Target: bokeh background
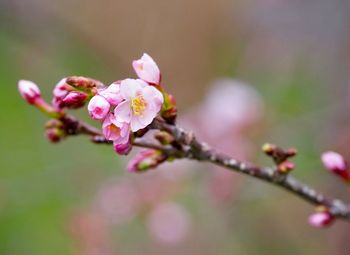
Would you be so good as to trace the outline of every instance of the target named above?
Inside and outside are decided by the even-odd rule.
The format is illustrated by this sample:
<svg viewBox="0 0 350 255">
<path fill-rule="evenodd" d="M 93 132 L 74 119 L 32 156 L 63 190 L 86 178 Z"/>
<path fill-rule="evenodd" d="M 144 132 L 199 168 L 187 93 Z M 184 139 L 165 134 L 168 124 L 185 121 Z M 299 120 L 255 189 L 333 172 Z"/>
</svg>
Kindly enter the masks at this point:
<svg viewBox="0 0 350 255">
<path fill-rule="evenodd" d="M 222 0 L 212 1 L 190 0 L 169 1 L 155 0 L 144 1 L 94 0 L 57 1 L 35 0 L 0 0 L 0 252 L 5 255 L 74 254 L 78 255 L 155 254 L 349 254 L 349 223 L 337 222 L 329 229 L 315 229 L 307 225 L 307 216 L 314 211 L 311 206 L 281 190 L 249 178 L 204 164 L 180 161 L 141 175 L 130 174 L 125 171 L 127 159 L 116 155 L 110 147 L 93 145 L 84 137 L 71 138 L 57 145 L 50 144 L 44 136 L 45 117 L 24 102 L 17 92 L 17 80 L 28 79 L 39 84 L 45 97 L 50 100 L 53 86 L 63 77 L 71 75 L 90 76 L 108 83 L 127 77 L 135 77 L 130 63 L 146 51 L 156 60 L 162 72 L 164 85 L 177 99 L 181 124 L 194 130 L 200 138 L 233 156 L 266 165 L 272 163 L 260 153 L 260 145 L 266 141 L 298 148 L 299 154 L 295 161 L 297 168 L 293 174 L 329 194 L 349 200 L 349 190 L 335 177 L 326 172 L 319 161 L 320 153 L 331 148 L 350 158 L 350 83 L 350 2 L 341 0 Z M 88 121 L 86 110 L 80 110 L 77 114 Z"/>
</svg>

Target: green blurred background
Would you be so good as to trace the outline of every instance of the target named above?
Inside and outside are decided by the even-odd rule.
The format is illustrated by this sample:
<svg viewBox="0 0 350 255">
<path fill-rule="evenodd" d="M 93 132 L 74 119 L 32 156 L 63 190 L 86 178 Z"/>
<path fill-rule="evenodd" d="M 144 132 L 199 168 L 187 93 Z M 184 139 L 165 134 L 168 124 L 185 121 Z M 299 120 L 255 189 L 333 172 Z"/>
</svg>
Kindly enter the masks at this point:
<svg viewBox="0 0 350 255">
<path fill-rule="evenodd" d="M 348 200 L 349 193 L 346 187 L 322 168 L 319 157 L 323 151 L 331 149 L 350 157 L 350 114 L 349 62 L 350 42 L 350 2 L 338 0 L 330 1 L 269 0 L 167 1 L 156 0 L 146 1 L 91 1 L 0 0 L 0 254 L 22 255 L 59 254 L 274 254 L 349 254 L 349 223 L 339 222 L 324 231 L 307 226 L 307 218 L 314 208 L 279 189 L 234 174 L 235 195 L 223 206 L 210 202 L 203 189 L 208 170 L 196 172 L 181 182 L 182 189 L 170 198 L 188 210 L 191 220 L 191 233 L 181 242 L 169 245 L 155 241 L 147 230 L 144 211 L 127 224 L 108 226 L 106 242 L 110 248 L 100 251 L 87 251 L 88 244 L 72 229 L 71 222 L 75 212 L 89 211 L 99 189 L 107 181 L 114 178 L 143 178 L 142 175 L 135 177 L 125 171 L 126 159 L 116 156 L 110 147 L 93 145 L 84 137 L 71 138 L 57 145 L 50 144 L 44 137 L 44 125 L 46 118 L 23 101 L 17 92 L 17 80 L 22 79 L 33 80 L 39 85 L 45 97 L 49 99 L 53 87 L 63 76 L 76 75 L 93 77 L 107 83 L 127 77 L 134 77 L 130 62 L 147 51 L 160 66 L 165 86 L 177 99 L 180 115 L 185 115 L 203 101 L 213 80 L 224 77 L 238 79 L 250 84 L 259 93 L 264 105 L 264 115 L 245 135 L 253 147 L 247 159 L 263 164 L 271 164 L 259 151 L 260 145 L 266 141 L 298 148 L 295 175 L 325 192 Z M 76 114 L 88 121 L 85 109 Z"/>
</svg>

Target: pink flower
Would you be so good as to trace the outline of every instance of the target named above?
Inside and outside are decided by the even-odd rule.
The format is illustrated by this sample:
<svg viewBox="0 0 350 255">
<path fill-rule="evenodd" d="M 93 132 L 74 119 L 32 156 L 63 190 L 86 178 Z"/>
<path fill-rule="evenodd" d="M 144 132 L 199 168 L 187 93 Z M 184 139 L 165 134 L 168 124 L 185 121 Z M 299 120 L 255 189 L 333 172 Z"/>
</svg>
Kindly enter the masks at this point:
<svg viewBox="0 0 350 255">
<path fill-rule="evenodd" d="M 327 212 L 316 212 L 310 216 L 308 220 L 309 224 L 315 227 L 324 227 L 328 225 L 333 221 L 333 217 Z"/>
<path fill-rule="evenodd" d="M 119 104 L 123 99 L 120 93 L 120 83 L 112 83 L 109 87 L 102 90 L 98 92 L 98 94 L 104 97 L 111 105 L 115 106 Z"/>
<path fill-rule="evenodd" d="M 18 83 L 18 88 L 21 95 L 29 104 L 34 104 L 36 100 L 36 99 L 41 98 L 41 95 L 40 90 L 36 84 L 31 81 L 25 80 L 20 80 Z"/>
<path fill-rule="evenodd" d="M 137 74 L 139 78 L 149 83 L 158 85 L 160 82 L 161 77 L 160 75 L 160 71 L 156 63 L 155 62 L 148 54 L 144 53 L 142 57 L 138 60 L 134 60 L 132 64 L 134 69 Z"/>
<path fill-rule="evenodd" d="M 103 97 L 99 95 L 95 95 L 97 96 L 92 97 L 88 105 L 88 110 L 91 117 L 96 120 L 101 120 L 105 118 L 109 112 L 110 108 L 110 103 Z"/>
<path fill-rule="evenodd" d="M 128 124 L 126 123 L 117 122 L 113 113 L 109 113 L 105 119 L 102 125 L 102 128 L 103 134 L 107 140 L 113 141 L 116 144 L 124 144 L 128 142 L 130 133 L 130 128 Z"/>
<path fill-rule="evenodd" d="M 346 161 L 341 155 L 335 152 L 329 151 L 322 154 L 321 159 L 325 167 L 330 171 L 338 175 L 344 179 L 348 181 L 350 181 L 350 176 L 347 162 Z"/>
<path fill-rule="evenodd" d="M 163 102 L 163 95 L 154 87 L 149 85 L 141 80 L 130 79 L 126 79 L 121 82 L 120 89 L 121 97 L 125 100 L 117 106 L 114 111 L 116 118 L 118 122 L 122 122 L 130 123 L 132 131 L 135 132 L 148 126 L 153 120 L 161 109 Z"/>
</svg>

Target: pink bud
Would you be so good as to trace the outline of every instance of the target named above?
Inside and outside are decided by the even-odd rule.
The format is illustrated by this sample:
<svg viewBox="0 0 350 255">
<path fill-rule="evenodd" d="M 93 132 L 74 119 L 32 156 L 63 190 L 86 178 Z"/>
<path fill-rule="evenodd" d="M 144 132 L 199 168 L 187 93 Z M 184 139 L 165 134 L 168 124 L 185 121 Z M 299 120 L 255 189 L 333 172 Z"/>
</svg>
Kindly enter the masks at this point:
<svg viewBox="0 0 350 255">
<path fill-rule="evenodd" d="M 99 91 L 98 94 L 104 97 L 111 105 L 115 106 L 119 104 L 119 103 L 123 101 L 123 98 L 121 94 L 120 93 L 120 83 L 113 83 L 108 87 Z"/>
<path fill-rule="evenodd" d="M 39 89 L 37 85 L 31 81 L 25 80 L 20 80 L 18 83 L 18 88 L 21 95 L 29 104 L 34 104 L 36 100 L 36 99 L 41 98 L 41 94 Z"/>
<path fill-rule="evenodd" d="M 130 152 L 132 148 L 131 139 L 128 139 L 130 140 L 126 143 L 122 144 L 114 143 L 114 148 L 115 152 L 119 154 L 120 155 L 128 155 Z"/>
<path fill-rule="evenodd" d="M 110 107 L 110 104 L 104 97 L 97 95 L 93 97 L 92 98 L 89 103 L 88 108 L 89 113 L 92 118 L 96 120 L 100 120 L 104 119 L 107 115 L 109 111 Z"/>
<path fill-rule="evenodd" d="M 61 130 L 57 128 L 48 128 L 46 131 L 46 135 L 47 139 L 53 143 L 58 143 L 64 136 L 64 132 Z"/>
<path fill-rule="evenodd" d="M 341 155 L 335 152 L 329 151 L 322 154 L 321 159 L 325 167 L 330 171 L 338 175 L 344 179 L 348 181 L 350 181 L 350 176 L 347 162 L 346 161 Z"/>
<path fill-rule="evenodd" d="M 323 227 L 327 226 L 332 222 L 334 218 L 327 212 L 317 212 L 313 214 L 312 213 L 308 219 L 309 224 L 315 227 Z"/>
<path fill-rule="evenodd" d="M 73 90 L 71 86 L 69 86 L 66 82 L 66 78 L 63 78 L 57 83 L 53 91 L 53 96 L 58 99 L 62 99 L 67 96 L 68 93 Z"/>
<path fill-rule="evenodd" d="M 149 83 L 159 85 L 161 77 L 159 68 L 155 62 L 148 54 L 144 53 L 142 57 L 138 60 L 134 60 L 132 64 L 135 71 L 139 78 Z"/>
<path fill-rule="evenodd" d="M 143 172 L 145 171 L 156 167 L 167 159 L 167 157 L 160 151 L 152 149 L 145 149 L 141 151 L 129 162 L 127 168 L 129 172 Z"/>
<path fill-rule="evenodd" d="M 87 97 L 88 97 L 86 93 L 78 91 L 73 91 L 69 93 L 68 94 L 62 101 L 61 106 L 64 107 L 73 108 L 77 108 L 81 107 L 85 104 Z"/>
</svg>

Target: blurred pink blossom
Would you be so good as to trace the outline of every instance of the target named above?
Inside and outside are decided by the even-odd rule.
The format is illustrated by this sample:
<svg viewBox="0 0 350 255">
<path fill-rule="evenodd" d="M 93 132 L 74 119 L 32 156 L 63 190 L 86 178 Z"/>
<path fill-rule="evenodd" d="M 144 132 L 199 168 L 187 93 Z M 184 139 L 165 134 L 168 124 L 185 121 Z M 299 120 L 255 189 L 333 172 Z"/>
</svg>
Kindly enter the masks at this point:
<svg viewBox="0 0 350 255">
<path fill-rule="evenodd" d="M 172 202 L 160 204 L 156 207 L 155 207 L 148 217 L 147 222 L 147 226 L 150 232 L 152 237 L 157 241 L 166 244 L 174 245 L 185 240 L 189 234 L 191 227 L 191 220 L 189 215 L 187 211 L 180 205 Z"/>
<path fill-rule="evenodd" d="M 140 197 L 134 183 L 127 179 L 122 179 L 118 180 L 112 180 L 103 185 L 99 191 L 96 198 L 95 206 L 95 210 L 99 212 L 102 217 L 107 219 L 111 222 L 115 224 L 121 224 L 129 222 L 138 212 L 141 206 L 140 201 Z"/>
<path fill-rule="evenodd" d="M 70 226 L 69 224 L 70 231 L 74 238 L 76 242 L 77 246 L 78 254 L 85 255 L 113 255 L 110 243 L 111 243 L 109 231 L 108 227 L 104 219 L 100 217 L 96 214 L 91 212 L 78 212 L 73 215 L 70 221 Z"/>
</svg>

